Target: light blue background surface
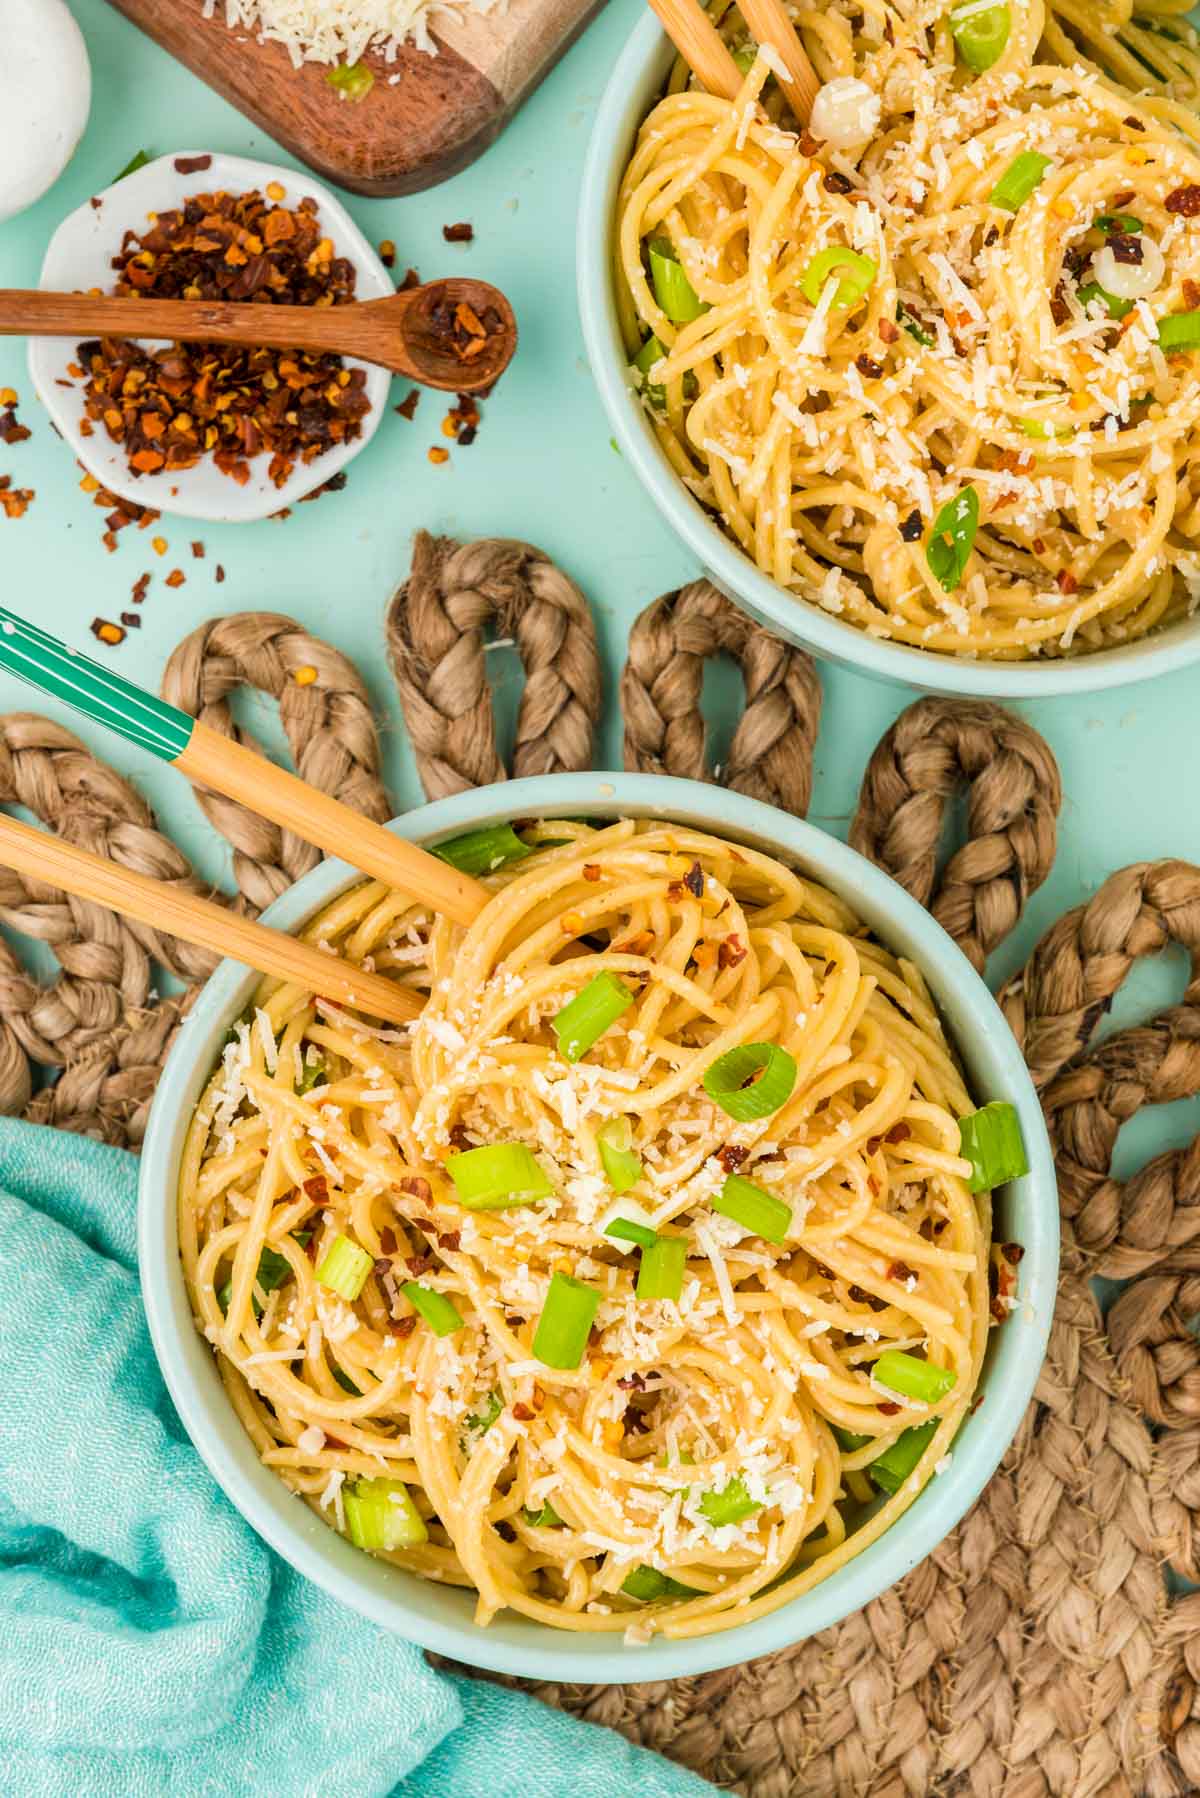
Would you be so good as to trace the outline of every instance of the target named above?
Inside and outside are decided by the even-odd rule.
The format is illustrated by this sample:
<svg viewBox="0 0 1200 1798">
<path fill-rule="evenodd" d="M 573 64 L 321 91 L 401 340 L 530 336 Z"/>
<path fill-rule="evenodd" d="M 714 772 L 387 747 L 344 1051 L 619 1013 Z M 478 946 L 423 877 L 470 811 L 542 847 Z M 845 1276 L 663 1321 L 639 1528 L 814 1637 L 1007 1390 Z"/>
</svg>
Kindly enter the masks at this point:
<svg viewBox="0 0 1200 1798">
<path fill-rule="evenodd" d="M 31 397 L 22 342 L 0 340 L 0 386 L 15 386 L 34 439 L 0 451 L 0 472 L 37 495 L 24 519 L 0 521 L 0 597 L 82 648 L 97 649 L 87 630 L 94 615 L 118 616 L 139 573 L 153 572 L 142 628 L 113 653 L 113 667 L 156 688 L 167 654 L 187 631 L 214 614 L 259 607 L 291 614 L 350 654 L 364 675 L 384 725 L 386 779 L 402 810 L 421 798 L 383 650 L 382 617 L 389 595 L 408 570 L 410 533 L 419 526 L 465 539 L 494 534 L 529 538 L 569 571 L 592 601 L 608 665 L 607 714 L 598 760 L 616 766 L 621 752 L 615 682 L 631 620 L 648 601 L 699 572 L 659 519 L 615 451 L 584 359 L 573 294 L 573 245 L 579 176 L 595 104 L 642 0 L 612 0 L 496 145 L 456 180 L 415 197 L 381 201 L 346 195 L 348 207 L 370 239 L 396 241 L 399 273 L 411 263 L 427 278 L 461 270 L 495 281 L 511 296 L 522 329 L 518 360 L 486 407 L 478 441 L 438 469 L 424 453 L 440 436 L 444 402 L 426 393 L 411 424 L 389 412 L 371 447 L 350 468 L 347 490 L 299 508 L 285 521 L 220 527 L 168 519 L 155 528 L 171 543 L 165 558 L 152 555 L 146 533 L 126 529 L 113 556 L 100 545 L 103 515 L 78 488 L 81 472 Z M 1170 854 L 1199 861 L 1197 675 L 1186 671 L 1148 685 L 1024 708 L 1059 756 L 1066 793 L 1057 870 L 1031 904 L 1019 936 L 994 959 L 993 976 L 1015 968 L 1042 930 L 1122 863 Z M 93 60 L 92 122 L 72 165 L 38 207 L 0 226 L 0 286 L 35 286 L 46 242 L 62 216 L 114 177 L 136 150 L 219 149 L 289 163 L 294 161 L 100 0 L 71 0 Z M 811 821 L 844 836 L 869 750 L 913 694 L 824 667 L 825 703 Z M 62 717 L 102 756 L 130 774 L 203 873 L 227 880 L 228 851 L 207 827 L 180 776 L 0 676 L 0 709 L 36 708 Z M 1200 1119 L 1200 1106 L 1184 1104 L 1134 1122 L 1122 1136 L 1118 1172 L 1156 1148 L 1185 1140 Z M 1140 976 L 1115 1014 L 1118 1022 L 1179 991 L 1179 967 Z M 240 715 L 277 746 L 269 703 L 252 699 Z M 472 246 L 444 244 L 441 226 L 465 218 L 475 226 Z M 517 688 L 516 670 L 499 651 L 490 659 L 509 702 Z M 162 582 L 170 567 L 183 567 L 188 584 L 172 592 Z M 207 559 L 194 562 L 188 544 L 204 540 Z M 718 703 L 732 688 L 714 681 Z"/>
</svg>

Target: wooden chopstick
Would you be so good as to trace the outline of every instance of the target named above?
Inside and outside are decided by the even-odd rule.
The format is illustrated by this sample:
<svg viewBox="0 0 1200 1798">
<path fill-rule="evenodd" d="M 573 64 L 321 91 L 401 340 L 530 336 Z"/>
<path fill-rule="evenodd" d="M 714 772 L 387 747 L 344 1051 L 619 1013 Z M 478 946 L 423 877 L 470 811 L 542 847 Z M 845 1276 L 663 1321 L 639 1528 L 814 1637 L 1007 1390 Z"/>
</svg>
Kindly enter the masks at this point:
<svg viewBox="0 0 1200 1798">
<path fill-rule="evenodd" d="M 727 100 L 735 97 L 744 79 L 726 46 L 699 0 L 647 0 L 676 47 L 706 90 Z M 807 124 L 821 83 L 780 0 L 738 0 L 744 21 L 758 43 L 773 48 L 790 78 L 779 83 L 792 112 L 801 124 Z"/>
<path fill-rule="evenodd" d="M 129 869 L 0 813 L 0 864 L 101 905 L 123 915 L 378 1018 L 402 1024 L 419 1016 L 424 1002 L 419 994 L 293 937 L 238 916 L 209 901 Z"/>
</svg>

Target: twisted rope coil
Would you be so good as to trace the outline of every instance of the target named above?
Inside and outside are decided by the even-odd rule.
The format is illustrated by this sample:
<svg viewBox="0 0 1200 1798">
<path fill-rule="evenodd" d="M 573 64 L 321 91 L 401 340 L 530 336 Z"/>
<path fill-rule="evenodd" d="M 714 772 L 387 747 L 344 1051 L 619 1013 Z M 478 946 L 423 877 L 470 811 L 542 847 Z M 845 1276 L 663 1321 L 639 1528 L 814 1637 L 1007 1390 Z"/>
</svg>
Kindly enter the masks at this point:
<svg viewBox="0 0 1200 1798">
<path fill-rule="evenodd" d="M 491 624 L 498 639 L 514 638 L 525 673 L 511 766 L 515 778 L 590 768 L 593 741 L 602 706 L 600 661 L 590 609 L 581 591 L 539 549 L 517 540 L 487 539 L 465 545 L 421 531 L 415 535 L 411 575 L 393 596 L 385 621 L 388 652 L 424 792 L 431 799 L 508 777 L 497 743 L 485 657 L 485 631 Z"/>
<path fill-rule="evenodd" d="M 642 612 L 633 625 L 619 691 L 624 723 L 624 767 L 708 781 L 716 778 L 707 759 L 706 729 L 700 703 L 705 661 L 722 653 L 738 663 L 744 681 L 745 703 L 720 780 L 723 785 L 804 818 L 811 798 L 814 750 L 823 698 L 815 666 L 805 652 L 783 643 L 739 612 L 710 582 L 702 580 L 661 596 Z"/>
</svg>

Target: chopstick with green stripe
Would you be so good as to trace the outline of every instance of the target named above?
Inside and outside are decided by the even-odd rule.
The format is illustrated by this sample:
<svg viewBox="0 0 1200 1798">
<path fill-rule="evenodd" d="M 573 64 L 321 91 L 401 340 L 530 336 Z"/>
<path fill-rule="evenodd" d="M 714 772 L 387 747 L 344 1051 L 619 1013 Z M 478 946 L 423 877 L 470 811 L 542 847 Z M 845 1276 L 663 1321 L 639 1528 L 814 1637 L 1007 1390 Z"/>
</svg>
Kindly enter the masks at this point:
<svg viewBox="0 0 1200 1798">
<path fill-rule="evenodd" d="M 191 781 L 226 795 L 392 887 L 413 894 L 458 923 L 471 924 L 490 896 L 478 881 L 341 803 L 78 651 L 6 607 L 0 606 L 0 667 L 181 770 Z"/>
</svg>

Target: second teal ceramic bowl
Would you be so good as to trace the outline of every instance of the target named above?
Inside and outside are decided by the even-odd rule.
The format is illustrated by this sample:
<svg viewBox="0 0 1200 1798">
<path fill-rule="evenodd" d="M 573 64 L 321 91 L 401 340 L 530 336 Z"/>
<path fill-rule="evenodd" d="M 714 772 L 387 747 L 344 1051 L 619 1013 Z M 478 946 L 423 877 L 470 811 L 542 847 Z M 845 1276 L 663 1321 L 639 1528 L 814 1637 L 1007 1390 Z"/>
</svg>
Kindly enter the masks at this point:
<svg viewBox="0 0 1200 1798">
<path fill-rule="evenodd" d="M 675 51 L 652 14 L 647 13 L 635 28 L 615 66 L 597 112 L 584 170 L 577 226 L 577 284 L 583 334 L 592 371 L 618 445 L 660 513 L 716 585 L 743 610 L 786 640 L 869 676 L 942 693 L 1030 699 L 1105 689 L 1150 678 L 1200 660 L 1200 616 L 1120 648 L 1058 660 L 1007 662 L 952 657 L 877 639 L 780 587 L 764 575 L 685 488 L 663 453 L 631 380 L 614 297 L 614 245 L 617 196 L 639 127 L 662 91 Z"/>
<path fill-rule="evenodd" d="M 616 1683 L 701 1674 L 783 1648 L 832 1625 L 900 1580 L 940 1542 L 972 1505 L 1004 1454 L 1031 1397 L 1047 1340 L 1057 1285 L 1058 1215 L 1055 1176 L 1040 1106 L 1014 1040 L 985 986 L 939 924 L 888 876 L 833 838 L 768 806 L 711 786 L 659 777 L 597 773 L 528 779 L 455 795 L 399 819 L 390 827 L 411 840 L 432 844 L 478 826 L 529 816 L 667 817 L 771 852 L 841 896 L 892 950 L 921 968 L 977 1099 L 1006 1098 L 1019 1109 L 1031 1172 L 997 1193 L 997 1232 L 1024 1245 L 1016 1307 L 991 1339 L 981 1383 L 982 1402 L 960 1428 L 949 1464 L 887 1533 L 820 1585 L 772 1615 L 711 1636 L 630 1648 L 617 1639 L 551 1629 L 505 1612 L 485 1630 L 474 1626 L 470 1594 L 420 1580 L 352 1548 L 263 1466 L 227 1400 L 211 1351 L 194 1329 L 177 1250 L 176 1189 L 186 1131 L 230 1025 L 245 1007 L 259 977 L 226 961 L 208 982 L 179 1035 L 156 1091 L 141 1163 L 138 1238 L 142 1291 L 157 1357 L 184 1427 L 227 1496 L 252 1526 L 293 1566 L 365 1616 L 423 1646 L 479 1668 L 543 1679 Z M 295 931 L 361 876 L 342 862 L 326 862 L 300 881 L 264 914 L 275 928 Z"/>
</svg>

